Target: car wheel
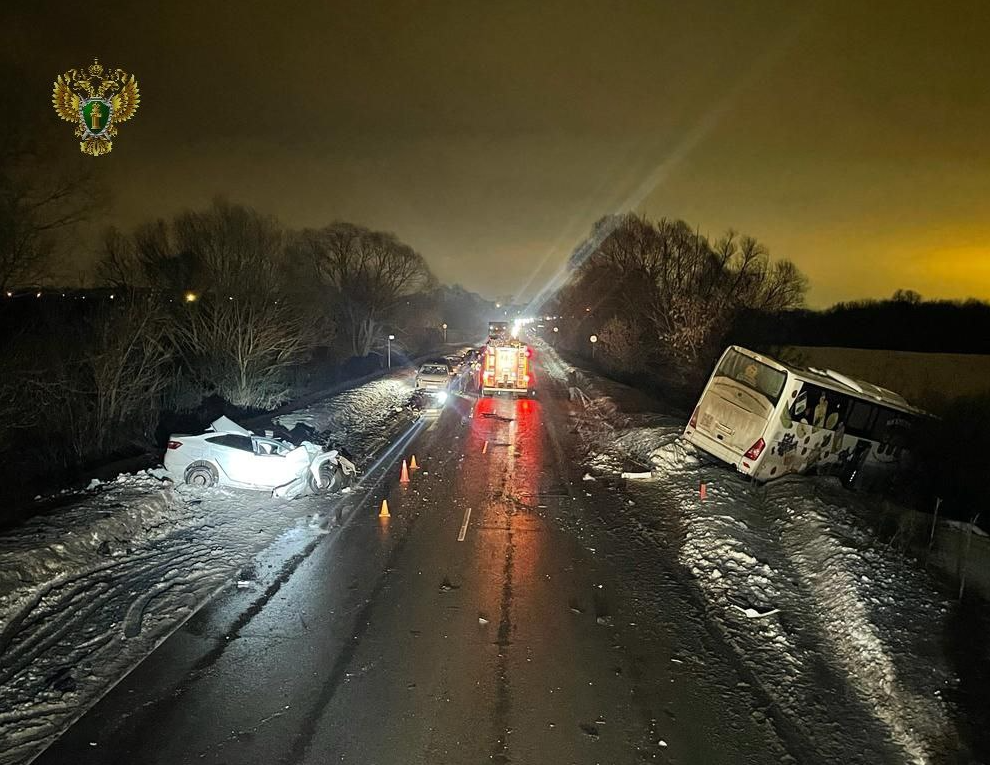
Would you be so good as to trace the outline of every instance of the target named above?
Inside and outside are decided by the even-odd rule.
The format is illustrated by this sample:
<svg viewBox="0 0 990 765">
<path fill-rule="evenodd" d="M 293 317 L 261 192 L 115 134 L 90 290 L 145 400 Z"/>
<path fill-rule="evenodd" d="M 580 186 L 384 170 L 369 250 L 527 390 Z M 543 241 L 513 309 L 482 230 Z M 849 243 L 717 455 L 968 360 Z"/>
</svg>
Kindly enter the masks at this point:
<svg viewBox="0 0 990 765">
<path fill-rule="evenodd" d="M 320 476 L 318 481 L 310 472 L 309 479 L 310 489 L 315 493 L 332 493 L 341 489 L 345 484 L 344 475 L 341 469 L 326 463 L 320 466 L 319 472 Z"/>
<path fill-rule="evenodd" d="M 188 466 L 184 475 L 184 479 L 187 484 L 203 488 L 216 486 L 218 480 L 218 475 L 216 470 L 211 464 L 204 462 L 195 462 Z"/>
</svg>

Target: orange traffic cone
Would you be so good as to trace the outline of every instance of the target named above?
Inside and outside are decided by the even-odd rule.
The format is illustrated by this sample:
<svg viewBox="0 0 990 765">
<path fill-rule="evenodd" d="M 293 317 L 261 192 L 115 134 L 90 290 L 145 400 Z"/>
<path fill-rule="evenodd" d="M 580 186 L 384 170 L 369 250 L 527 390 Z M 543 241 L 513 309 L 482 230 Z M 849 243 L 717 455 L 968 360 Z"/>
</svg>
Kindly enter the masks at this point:
<svg viewBox="0 0 990 765">
<path fill-rule="evenodd" d="M 400 483 L 408 483 L 410 479 L 409 474 L 407 463 L 405 459 L 403 459 L 402 464 L 400 476 Z"/>
<path fill-rule="evenodd" d="M 705 500 L 707 497 L 707 488 L 706 484 L 702 482 L 699 488 L 699 495 L 701 500 Z"/>
<path fill-rule="evenodd" d="M 387 502 L 387 500 L 383 498 L 381 508 L 379 515 L 379 518 L 389 518 L 390 514 Z"/>
<path fill-rule="evenodd" d="M 412 455 L 409 465 L 410 470 L 415 470 L 419 468 L 418 464 L 417 463 L 415 455 Z"/>
</svg>

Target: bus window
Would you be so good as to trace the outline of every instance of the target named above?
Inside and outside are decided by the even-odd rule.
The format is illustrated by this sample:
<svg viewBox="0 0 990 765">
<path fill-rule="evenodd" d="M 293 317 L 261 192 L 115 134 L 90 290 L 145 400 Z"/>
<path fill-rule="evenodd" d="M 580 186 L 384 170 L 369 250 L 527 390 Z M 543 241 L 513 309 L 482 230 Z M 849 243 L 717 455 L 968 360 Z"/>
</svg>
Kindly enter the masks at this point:
<svg viewBox="0 0 990 765">
<path fill-rule="evenodd" d="M 884 408 L 878 408 L 879 412 L 870 437 L 876 441 L 894 446 L 904 446 L 908 443 L 908 439 L 913 423 L 912 418 L 900 412 Z"/>
<path fill-rule="evenodd" d="M 742 384 L 764 395 L 772 404 L 776 404 L 786 381 L 786 373 L 769 366 L 749 356 L 730 350 L 723 359 L 716 372 L 716 376 L 724 376 Z"/>
<path fill-rule="evenodd" d="M 810 383 L 804 383 L 792 407 L 792 420 L 816 427 L 834 430 L 843 419 L 849 403 L 848 397 L 830 389 L 826 389 Z"/>
<path fill-rule="evenodd" d="M 864 437 L 868 437 L 872 430 L 876 417 L 878 407 L 863 401 L 852 399 L 846 418 L 846 431 L 852 435 Z"/>
</svg>

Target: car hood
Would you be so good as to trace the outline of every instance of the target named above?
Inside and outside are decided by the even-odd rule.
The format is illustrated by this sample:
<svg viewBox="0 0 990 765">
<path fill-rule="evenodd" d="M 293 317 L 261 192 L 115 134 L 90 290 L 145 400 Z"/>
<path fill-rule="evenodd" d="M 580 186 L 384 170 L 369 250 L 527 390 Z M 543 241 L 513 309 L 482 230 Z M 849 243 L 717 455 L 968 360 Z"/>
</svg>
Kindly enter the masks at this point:
<svg viewBox="0 0 990 765">
<path fill-rule="evenodd" d="M 225 416 L 221 416 L 217 420 L 213 421 L 207 430 L 210 431 L 228 433 L 235 433 L 252 437 L 253 433 L 234 422 Z"/>
</svg>

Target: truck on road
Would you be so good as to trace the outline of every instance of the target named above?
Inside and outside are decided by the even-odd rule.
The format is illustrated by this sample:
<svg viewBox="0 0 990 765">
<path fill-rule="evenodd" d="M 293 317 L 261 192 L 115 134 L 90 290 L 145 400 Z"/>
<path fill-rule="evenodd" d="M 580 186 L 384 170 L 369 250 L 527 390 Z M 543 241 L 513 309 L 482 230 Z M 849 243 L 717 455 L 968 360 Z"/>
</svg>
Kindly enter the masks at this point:
<svg viewBox="0 0 990 765">
<path fill-rule="evenodd" d="M 482 395 L 490 393 L 504 392 L 535 396 L 534 380 L 531 368 L 532 349 L 523 343 L 510 340 L 504 341 L 490 341 L 483 349 L 479 386 Z"/>
</svg>

